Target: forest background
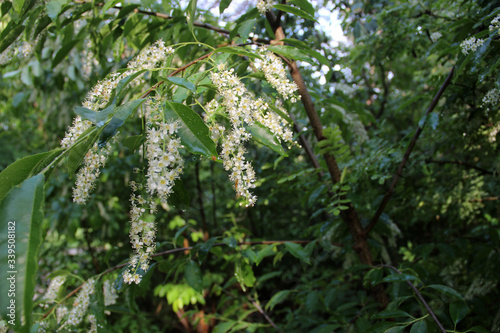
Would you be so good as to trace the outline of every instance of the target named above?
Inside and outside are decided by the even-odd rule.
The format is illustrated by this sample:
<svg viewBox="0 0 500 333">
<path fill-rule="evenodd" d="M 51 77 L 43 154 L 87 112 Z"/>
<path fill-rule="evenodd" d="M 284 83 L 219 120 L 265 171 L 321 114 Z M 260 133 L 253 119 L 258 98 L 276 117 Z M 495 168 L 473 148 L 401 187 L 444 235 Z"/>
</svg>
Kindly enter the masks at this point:
<svg viewBox="0 0 500 333">
<path fill-rule="evenodd" d="M 228 0 L 218 2 L 134 1 L 0 0 L 0 199 L 0 332 L 90 331 L 101 332 L 500 332 L 499 287 L 499 205 L 500 1 L 359 0 L 312 2 L 301 0 L 234 3 Z M 338 44 L 319 24 L 320 13 L 338 13 L 347 42 Z"/>
</svg>

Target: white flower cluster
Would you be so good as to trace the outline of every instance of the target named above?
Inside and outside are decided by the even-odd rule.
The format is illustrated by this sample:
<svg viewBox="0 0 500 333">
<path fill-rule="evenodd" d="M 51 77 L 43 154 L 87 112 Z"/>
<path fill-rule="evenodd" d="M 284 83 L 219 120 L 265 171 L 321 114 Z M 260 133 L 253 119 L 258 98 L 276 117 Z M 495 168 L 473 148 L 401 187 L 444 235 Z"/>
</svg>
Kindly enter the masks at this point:
<svg viewBox="0 0 500 333">
<path fill-rule="evenodd" d="M 430 35 L 431 42 L 432 41 L 434 44 L 440 37 L 441 39 L 442 35 L 440 32 L 435 32 Z"/>
<path fill-rule="evenodd" d="M 26 42 L 16 41 L 4 50 L 0 55 L 0 66 L 8 63 L 16 57 L 20 58 L 20 59 L 29 57 L 33 52 L 35 47 L 38 42 L 39 38 L 37 37 L 34 41 Z"/>
<path fill-rule="evenodd" d="M 73 307 L 69 314 L 68 318 L 66 322 L 60 329 L 67 325 L 71 326 L 75 326 L 81 323 L 88 308 L 90 303 L 90 295 L 95 292 L 95 281 L 93 277 L 84 283 L 75 300 L 73 304 Z"/>
<path fill-rule="evenodd" d="M 97 325 L 97 320 L 94 314 L 89 314 L 86 319 L 90 323 L 90 327 L 87 332 L 90 333 L 97 333 L 98 323 Z M 102 327 L 101 325 L 98 326 Z"/>
<path fill-rule="evenodd" d="M 60 306 L 56 308 L 56 319 L 57 323 L 60 323 L 64 317 L 68 314 L 68 308 L 64 306 Z"/>
<path fill-rule="evenodd" d="M 51 281 L 47 290 L 43 298 L 44 303 L 49 304 L 54 303 L 56 299 L 60 289 L 66 280 L 66 276 L 61 275 L 61 276 L 54 277 Z"/>
<path fill-rule="evenodd" d="M 116 72 L 112 73 L 106 80 L 100 82 L 90 90 L 83 104 L 84 107 L 96 111 L 101 109 L 107 105 L 112 95 L 113 91 L 121 80 L 143 69 L 151 69 L 155 67 L 157 63 L 163 61 L 166 57 L 174 52 L 171 47 L 166 47 L 163 41 L 160 40 L 149 47 L 145 49 L 133 60 L 129 62 L 127 70 L 120 74 Z M 85 158 L 84 167 L 80 169 L 77 178 L 76 186 L 73 191 L 73 201 L 79 204 L 84 204 L 88 198 L 96 180 L 100 172 L 100 168 L 105 165 L 110 150 L 108 146 L 104 149 L 99 149 L 95 146 Z M 74 144 L 81 134 L 91 127 L 92 123 L 77 116 L 74 121 L 73 126 L 69 128 L 65 136 L 61 142 L 62 148 L 68 148 Z"/>
<path fill-rule="evenodd" d="M 264 15 L 265 13 L 273 8 L 272 0 L 258 0 L 256 6 L 259 12 Z"/>
<path fill-rule="evenodd" d="M 106 280 L 103 284 L 104 304 L 106 306 L 112 305 L 116 304 L 116 300 L 118 297 L 116 290 L 112 285 L 110 280 Z"/>
<path fill-rule="evenodd" d="M 244 85 L 234 73 L 234 69 L 226 70 L 222 63 L 211 75 L 212 82 L 217 86 L 218 92 L 222 98 L 222 106 L 214 99 L 206 105 L 205 122 L 210 123 L 209 128 L 214 139 L 220 139 L 222 146 L 221 157 L 225 169 L 230 172 L 229 178 L 233 183 L 238 197 L 243 197 L 247 207 L 255 204 L 257 198 L 250 191 L 255 185 L 255 174 L 251 162 L 244 159 L 245 152 L 244 143 L 251 138 L 251 134 L 246 131 L 244 124 L 251 125 L 258 122 L 266 127 L 281 140 L 292 143 L 292 132 L 283 122 L 281 118 L 270 110 L 266 102 L 260 98 L 255 101 Z M 230 119 L 231 128 L 226 130 L 223 126 L 217 123 L 216 118 L 217 113 Z"/>
<path fill-rule="evenodd" d="M 111 151 L 110 143 L 108 143 L 103 147 L 99 147 L 96 143 L 87 153 L 84 158 L 83 167 L 81 167 L 76 177 L 75 187 L 73 189 L 73 201 L 78 204 L 83 204 L 87 201 L 94 186 L 100 174 L 100 169 L 104 166 Z"/>
<path fill-rule="evenodd" d="M 131 201 L 130 224 L 131 224 L 129 234 L 131 243 L 135 253 L 130 261 L 129 268 L 124 272 L 123 276 L 124 282 L 130 284 L 133 282 L 139 284 L 142 277 L 138 272 L 139 268 L 146 272 L 149 267 L 149 262 L 153 253 L 154 253 L 156 246 L 155 240 L 156 236 L 156 226 L 155 222 L 146 222 L 143 218 L 147 207 L 151 208 L 151 203 L 146 200 L 140 195 L 136 195 L 133 193 L 130 200 Z"/>
<path fill-rule="evenodd" d="M 477 39 L 474 37 L 470 37 L 462 42 L 460 45 L 462 52 L 466 55 L 470 53 L 468 52 L 474 52 L 478 49 L 477 48 L 484 44 L 484 40 L 482 39 Z"/>
<path fill-rule="evenodd" d="M 80 71 L 82 76 L 85 80 L 89 80 L 90 77 L 92 73 L 93 66 L 97 65 L 98 63 L 91 49 L 92 45 L 92 44 L 89 40 L 86 44 L 86 47 L 82 53 L 81 62 L 82 62 L 82 66 Z"/>
<path fill-rule="evenodd" d="M 495 88 L 493 89 L 492 89 L 484 96 L 482 101 L 484 105 L 488 105 L 487 104 L 491 105 L 495 105 L 499 104 L 500 100 L 500 90 L 499 90 Z"/>
<path fill-rule="evenodd" d="M 287 77 L 285 68 L 280 58 L 273 53 L 269 51 L 264 47 L 259 48 L 259 54 L 263 60 L 257 59 L 255 63 L 257 68 L 261 68 L 264 72 L 266 79 L 270 84 L 274 88 L 278 91 L 278 93 L 282 96 L 284 100 L 290 99 L 293 104 L 297 101 L 296 91 L 299 90 L 297 86 L 294 82 L 290 82 Z"/>
<path fill-rule="evenodd" d="M 494 31 L 492 30 L 499 29 L 500 27 L 500 15 L 497 15 L 490 23 L 489 27 L 489 31 Z M 500 31 L 499 32 L 500 34 Z"/>
<path fill-rule="evenodd" d="M 183 147 L 180 139 L 176 135 L 179 126 L 179 122 L 167 122 L 157 119 L 161 118 L 158 111 L 158 105 L 153 103 L 146 104 L 147 128 L 146 153 L 148 160 L 147 185 L 147 192 L 152 196 L 157 195 L 163 203 L 166 203 L 168 198 L 171 193 L 176 179 L 178 179 L 183 172 L 184 162 L 180 154 L 179 149 Z"/>
</svg>

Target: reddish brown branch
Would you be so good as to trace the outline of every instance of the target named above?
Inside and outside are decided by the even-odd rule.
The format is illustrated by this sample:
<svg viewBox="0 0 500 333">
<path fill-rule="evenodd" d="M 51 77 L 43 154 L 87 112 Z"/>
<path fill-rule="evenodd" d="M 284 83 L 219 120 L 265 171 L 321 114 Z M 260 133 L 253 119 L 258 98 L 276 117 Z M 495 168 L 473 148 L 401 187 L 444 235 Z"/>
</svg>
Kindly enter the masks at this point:
<svg viewBox="0 0 500 333">
<path fill-rule="evenodd" d="M 410 155 L 423 129 L 419 125 L 409 145 L 401 162 L 398 167 L 397 171 L 389 188 L 382 202 L 377 211 L 371 220 L 364 232 L 367 236 L 376 224 L 385 208 L 395 189 L 395 187 L 402 173 L 404 167 L 407 162 Z M 453 76 L 454 71 L 454 67 L 453 67 L 442 85 L 429 106 L 427 110 L 425 115 L 427 116 L 433 111 L 444 92 L 450 83 Z"/>
</svg>

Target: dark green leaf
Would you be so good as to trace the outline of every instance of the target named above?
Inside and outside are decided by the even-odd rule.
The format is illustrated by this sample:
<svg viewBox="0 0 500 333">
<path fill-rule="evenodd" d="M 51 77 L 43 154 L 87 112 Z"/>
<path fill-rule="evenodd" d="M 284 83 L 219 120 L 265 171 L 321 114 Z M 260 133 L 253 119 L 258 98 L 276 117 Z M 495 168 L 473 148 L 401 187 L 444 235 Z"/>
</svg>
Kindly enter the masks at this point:
<svg viewBox="0 0 500 333">
<path fill-rule="evenodd" d="M 450 315 L 453 321 L 454 325 L 456 325 L 466 316 L 469 311 L 469 309 L 465 301 L 455 301 L 450 304 L 449 309 Z"/>
<path fill-rule="evenodd" d="M 283 156 L 288 156 L 284 150 L 281 144 L 275 136 L 271 132 L 271 131 L 261 124 L 257 122 L 253 124 L 248 126 L 248 131 L 252 134 L 252 138 L 256 140 L 265 146 L 270 148 L 276 152 Z"/>
<path fill-rule="evenodd" d="M 254 59 L 258 58 L 260 59 L 262 58 L 258 55 L 242 47 L 219 47 L 221 48 L 217 48 L 214 52 L 218 52 L 234 54 L 243 55 L 241 56 L 246 56 L 249 58 Z"/>
<path fill-rule="evenodd" d="M 8 48 L 11 44 L 15 42 L 19 35 L 24 31 L 25 27 L 22 25 L 18 25 L 9 32 L 8 33 L 5 38 L 3 38 L 0 44 L 0 53 L 1 53 Z"/>
<path fill-rule="evenodd" d="M 213 156 L 217 157 L 216 145 L 211 138 L 208 128 L 199 115 L 186 105 L 172 102 L 167 102 L 165 112 L 165 119 L 173 121 L 179 120 L 181 124 L 178 134 L 184 146 L 193 154 L 200 154 L 210 158 Z"/>
<path fill-rule="evenodd" d="M 268 310 L 272 311 L 276 305 L 282 302 L 290 295 L 291 291 L 292 290 L 284 290 L 280 291 L 271 297 L 271 298 L 266 305 L 265 308 L 266 312 Z"/>
<path fill-rule="evenodd" d="M 407 317 L 412 318 L 412 316 L 408 313 L 404 311 L 400 310 L 385 310 L 378 313 L 371 317 L 373 319 L 383 319 L 390 318 Z"/>
<path fill-rule="evenodd" d="M 192 31 L 193 31 L 194 22 L 195 18 L 197 4 L 197 0 L 190 0 L 190 1 L 186 10 L 186 17 L 189 29 Z"/>
<path fill-rule="evenodd" d="M 82 119 L 91 121 L 94 125 L 97 121 L 97 112 L 84 107 L 82 107 L 78 106 L 74 108 L 74 112 L 82 118 Z"/>
<path fill-rule="evenodd" d="M 472 327 L 465 332 L 485 333 L 490 333 L 490 331 L 480 326 L 474 326 Z"/>
<path fill-rule="evenodd" d="M 104 128 L 99 138 L 98 145 L 99 147 L 103 147 L 109 139 L 113 137 L 116 133 L 119 128 L 123 125 L 128 118 L 145 100 L 145 98 L 139 99 L 130 101 L 123 105 L 117 107 L 115 112 L 111 120 Z"/>
<path fill-rule="evenodd" d="M 203 289 L 202 282 L 202 278 L 201 271 L 199 265 L 195 262 L 196 261 L 190 260 L 186 266 L 185 273 L 185 277 L 187 284 L 197 291 L 201 293 Z"/>
<path fill-rule="evenodd" d="M 134 151 L 138 149 L 145 141 L 145 136 L 143 135 L 137 135 L 126 138 L 122 144 L 127 147 L 131 150 Z"/>
<path fill-rule="evenodd" d="M 188 81 L 185 79 L 177 77 L 168 77 L 167 80 L 177 85 L 181 86 L 190 90 L 193 92 L 196 92 L 196 86 L 192 83 Z"/>
<path fill-rule="evenodd" d="M 443 285 L 427 285 L 429 286 L 425 286 L 425 288 L 431 288 L 437 290 L 442 293 L 449 297 L 452 297 L 459 300 L 464 300 L 463 298 L 458 292 L 451 288 L 447 286 Z"/>
<path fill-rule="evenodd" d="M 226 8 L 228 8 L 232 0 L 221 0 L 219 6 L 219 13 L 222 14 Z"/>
<path fill-rule="evenodd" d="M 75 39 L 70 41 L 61 47 L 54 57 L 52 61 L 52 68 L 55 68 L 60 62 L 66 58 L 75 45 L 79 43 L 79 39 Z"/>
<path fill-rule="evenodd" d="M 313 63 L 309 55 L 302 50 L 296 48 L 291 46 L 281 45 L 275 45 L 268 47 L 268 50 L 283 56 L 287 58 L 297 60 L 304 61 L 309 63 Z"/>
<path fill-rule="evenodd" d="M 301 9 L 296 8 L 288 5 L 278 4 L 273 6 L 275 7 L 274 8 L 303 18 L 317 22 L 318 22 L 314 17 L 314 16 Z"/>
<path fill-rule="evenodd" d="M 410 330 L 410 333 L 427 333 L 427 325 L 425 320 L 423 319 L 413 324 Z"/>
<path fill-rule="evenodd" d="M 136 78 L 147 71 L 149 71 L 146 69 L 142 69 L 120 80 L 115 89 L 110 99 L 111 100 L 113 100 L 113 103 L 116 103 L 116 100 L 122 97 L 122 93 L 128 84 L 129 84 Z"/>
<path fill-rule="evenodd" d="M 44 199 L 44 175 L 37 175 L 26 180 L 22 184 L 11 189 L 0 205 L 0 221 L 1 225 L 0 240 L 0 259 L 3 264 L 0 273 L 0 293 L 4 296 L 0 297 L 0 311 L 1 317 L 6 318 L 10 311 L 9 306 L 14 308 L 16 325 L 19 329 L 19 323 L 22 317 L 26 327 L 30 328 L 36 274 L 38 267 L 38 255 L 42 240 L 43 205 Z M 16 285 L 14 295 L 8 290 L 12 289 L 12 285 Z M 12 305 L 12 300 L 16 302 Z"/>
<path fill-rule="evenodd" d="M 92 132 L 90 132 L 88 136 L 81 140 L 76 142 L 70 149 L 68 153 L 67 164 L 68 173 L 71 177 L 75 172 L 81 165 L 84 158 L 86 154 L 96 141 L 98 136 L 102 129 L 96 129 L 94 127 Z"/>
<path fill-rule="evenodd" d="M 316 15 L 315 9 L 314 8 L 310 2 L 306 0 L 291 0 L 287 2 L 294 5 L 295 5 L 312 16 Z"/>
<path fill-rule="evenodd" d="M 415 276 L 408 274 L 393 274 L 395 275 L 390 275 L 383 278 L 382 281 L 383 282 L 399 282 L 415 280 L 413 281 L 419 281 L 419 279 Z"/>
<path fill-rule="evenodd" d="M 302 247 L 300 244 L 288 242 L 284 242 L 285 246 L 290 253 L 295 257 L 307 263 L 308 264 L 310 264 L 310 259 L 307 253 Z"/>
<path fill-rule="evenodd" d="M 228 321 L 230 322 L 222 322 L 217 324 L 213 329 L 212 333 L 225 333 L 229 331 L 232 327 L 236 325 L 236 322 L 232 321 Z"/>
<path fill-rule="evenodd" d="M 256 265 L 258 266 L 263 259 L 265 257 L 274 253 L 274 245 L 270 244 L 258 252 L 256 257 L 255 260 Z"/>
</svg>

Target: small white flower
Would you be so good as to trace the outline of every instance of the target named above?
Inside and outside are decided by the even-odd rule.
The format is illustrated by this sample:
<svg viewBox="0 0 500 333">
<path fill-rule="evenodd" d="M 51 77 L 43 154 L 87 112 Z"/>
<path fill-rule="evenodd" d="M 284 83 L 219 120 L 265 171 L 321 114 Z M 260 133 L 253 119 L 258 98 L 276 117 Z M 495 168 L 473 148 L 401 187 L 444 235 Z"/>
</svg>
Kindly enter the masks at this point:
<svg viewBox="0 0 500 333">
<path fill-rule="evenodd" d="M 470 52 L 475 52 L 482 44 L 483 46 L 484 40 L 482 39 L 477 39 L 474 37 L 470 37 L 462 42 L 460 45 L 461 49 L 462 47 L 462 52 L 466 55 Z"/>
</svg>

